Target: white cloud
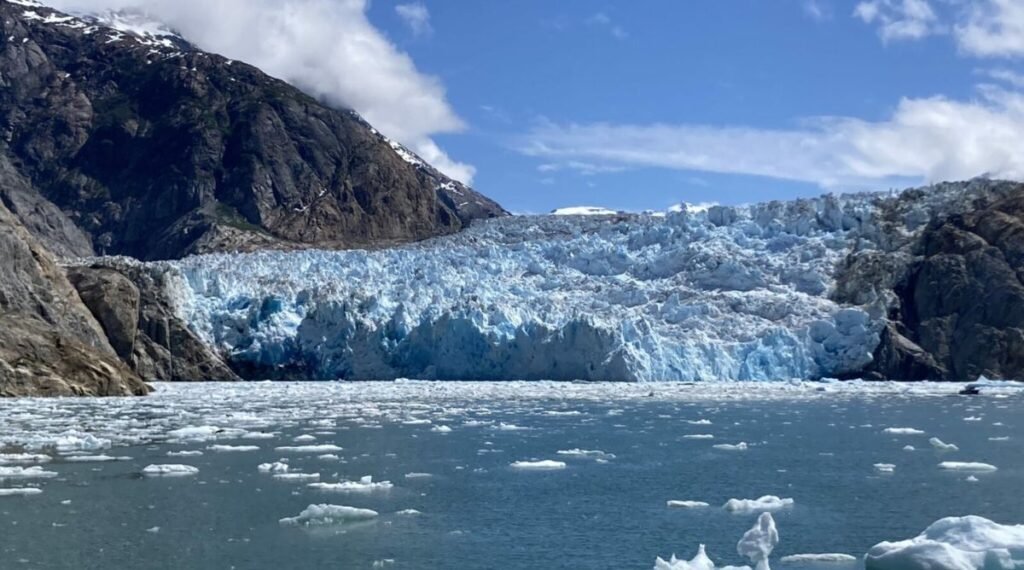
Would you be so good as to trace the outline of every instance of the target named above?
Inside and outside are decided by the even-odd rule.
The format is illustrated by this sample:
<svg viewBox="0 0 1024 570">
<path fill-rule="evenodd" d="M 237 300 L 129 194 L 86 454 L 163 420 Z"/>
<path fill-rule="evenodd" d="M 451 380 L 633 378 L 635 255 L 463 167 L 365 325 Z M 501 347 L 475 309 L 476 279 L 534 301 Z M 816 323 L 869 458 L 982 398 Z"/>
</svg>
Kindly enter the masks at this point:
<svg viewBox="0 0 1024 570">
<path fill-rule="evenodd" d="M 966 21 L 956 26 L 956 34 L 960 49 L 972 55 L 986 57 L 994 56 L 1001 57 L 1024 56 L 1024 0 L 972 0 Z"/>
<path fill-rule="evenodd" d="M 855 7 L 854 15 L 868 24 L 877 24 L 879 28 L 879 34 L 884 42 L 899 40 L 914 40 L 942 32 L 937 14 L 927 0 L 869 0 L 861 2 Z"/>
<path fill-rule="evenodd" d="M 941 97 L 902 100 L 888 121 L 873 122 L 839 117 L 810 119 L 799 128 L 773 130 L 744 127 L 724 127 L 696 125 L 541 124 L 524 137 L 520 151 L 549 161 L 592 161 L 602 164 L 750 175 L 808 182 L 827 188 L 853 189 L 900 183 L 964 179 L 986 174 L 999 177 L 1024 180 L 1024 94 L 988 86 L 979 88 L 979 98 L 974 101 L 956 101 Z"/>
<path fill-rule="evenodd" d="M 147 13 L 177 30 L 204 49 L 256 65 L 271 75 L 281 78 L 330 103 L 354 109 L 382 132 L 406 145 L 452 177 L 470 183 L 474 172 L 474 167 L 451 160 L 430 137 L 438 133 L 459 132 L 465 125 L 447 101 L 444 87 L 438 78 L 421 73 L 409 55 L 401 51 L 367 19 L 367 0 L 46 0 L 57 8 L 78 12 L 101 12 L 105 10 L 135 9 Z"/>
<path fill-rule="evenodd" d="M 416 36 L 428 35 L 433 31 L 430 21 L 430 14 L 426 6 L 420 2 L 395 5 L 395 10 L 397 14 L 405 23 Z"/>
<path fill-rule="evenodd" d="M 623 27 L 619 25 L 605 12 L 599 12 L 592 15 L 586 19 L 586 23 L 593 27 L 605 30 L 615 38 L 621 40 L 628 38 L 629 34 Z"/>
<path fill-rule="evenodd" d="M 819 0 L 805 0 L 803 4 L 804 12 L 811 18 L 818 21 L 823 21 L 831 19 L 832 16 L 831 11 L 827 6 L 822 4 Z"/>
<path fill-rule="evenodd" d="M 994 80 L 1002 82 L 1014 87 L 1024 89 L 1024 74 L 1003 68 L 998 68 L 994 69 L 988 69 L 979 71 L 983 74 Z"/>
</svg>

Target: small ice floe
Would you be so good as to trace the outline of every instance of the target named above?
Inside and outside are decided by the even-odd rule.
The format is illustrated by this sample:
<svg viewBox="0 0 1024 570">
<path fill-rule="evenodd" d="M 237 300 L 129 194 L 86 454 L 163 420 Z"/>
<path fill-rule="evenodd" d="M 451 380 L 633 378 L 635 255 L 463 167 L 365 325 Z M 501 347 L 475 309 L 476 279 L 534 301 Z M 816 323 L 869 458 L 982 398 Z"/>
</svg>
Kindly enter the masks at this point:
<svg viewBox="0 0 1024 570">
<path fill-rule="evenodd" d="M 933 448 L 937 450 L 942 452 L 946 452 L 959 451 L 959 447 L 954 444 L 948 444 L 944 442 L 940 439 L 936 437 L 929 438 L 929 442 Z"/>
<path fill-rule="evenodd" d="M 768 560 L 772 552 L 779 542 L 779 535 L 772 517 L 770 513 L 762 513 L 753 527 L 744 534 L 737 544 L 737 553 L 749 559 L 757 570 L 769 570 Z M 695 557 L 691 561 L 679 560 L 673 555 L 669 561 L 664 560 L 658 557 L 655 563 L 654 570 L 715 570 L 716 566 L 712 560 L 707 556 L 703 543 L 699 548 Z"/>
<path fill-rule="evenodd" d="M 240 435 L 244 433 L 244 430 L 233 430 L 229 431 L 216 426 L 203 425 L 205 426 L 190 426 L 174 430 L 167 432 L 167 436 L 170 440 L 178 442 L 206 442 L 230 435 Z"/>
<path fill-rule="evenodd" d="M 744 513 L 768 511 L 773 511 L 791 507 L 796 503 L 793 498 L 782 498 L 772 495 L 767 495 L 756 499 L 731 499 L 722 506 L 726 511 L 738 513 Z"/>
<path fill-rule="evenodd" d="M 284 462 L 273 462 L 271 463 L 263 463 L 258 465 L 257 468 L 260 473 L 272 473 L 276 474 L 289 472 L 290 468 L 289 464 Z"/>
<path fill-rule="evenodd" d="M 431 478 L 433 475 L 429 473 L 416 472 L 413 472 L 403 475 L 407 479 Z"/>
<path fill-rule="evenodd" d="M 964 481 L 974 483 L 974 482 L 978 482 L 979 480 L 976 476 L 972 475 L 970 475 L 964 479 Z"/>
<path fill-rule="evenodd" d="M 446 425 L 438 425 L 432 427 L 430 431 L 437 433 L 450 433 L 453 431 L 452 428 Z"/>
<path fill-rule="evenodd" d="M 286 526 L 321 526 L 334 525 L 371 520 L 378 516 L 378 512 L 372 510 L 331 504 L 311 504 L 295 517 L 280 518 L 279 523 Z"/>
<path fill-rule="evenodd" d="M 312 483 L 306 486 L 312 489 L 328 492 L 347 493 L 370 493 L 383 491 L 387 491 L 393 488 L 393 484 L 389 481 L 374 482 L 372 476 L 364 476 L 358 481 L 344 481 L 336 483 Z"/>
<path fill-rule="evenodd" d="M 199 450 L 185 450 L 181 451 L 168 451 L 166 455 L 170 457 L 193 457 L 202 456 L 203 452 Z"/>
<path fill-rule="evenodd" d="M 671 508 L 682 508 L 687 509 L 698 508 L 702 508 L 710 506 L 709 503 L 699 501 L 683 500 L 667 500 L 667 506 Z"/>
<path fill-rule="evenodd" d="M 419 425 L 429 425 L 433 423 L 430 419 L 414 418 L 400 422 L 404 425 L 408 425 L 412 426 Z"/>
<path fill-rule="evenodd" d="M 730 451 L 746 451 L 748 448 L 748 444 L 745 442 L 741 442 L 736 444 L 718 444 L 711 446 L 715 449 Z"/>
<path fill-rule="evenodd" d="M 874 468 L 877 472 L 881 473 L 890 474 L 894 472 L 896 466 L 893 464 L 879 463 L 874 464 Z"/>
<path fill-rule="evenodd" d="M 238 439 L 253 440 L 265 440 L 274 439 L 278 436 L 274 433 L 262 432 L 246 432 L 238 436 Z"/>
<path fill-rule="evenodd" d="M 69 462 L 89 463 L 123 461 L 130 461 L 132 458 L 128 456 L 112 456 L 103 454 L 101 455 L 91 455 L 69 456 L 64 458 L 64 461 Z"/>
<path fill-rule="evenodd" d="M 926 433 L 921 430 L 915 428 L 903 427 L 891 427 L 883 429 L 883 432 L 887 434 L 896 435 L 922 435 Z"/>
<path fill-rule="evenodd" d="M 394 565 L 396 559 L 387 558 L 389 559 L 381 559 L 373 561 L 372 566 L 373 569 L 381 568 L 385 568 Z"/>
<path fill-rule="evenodd" d="M 492 428 L 501 431 L 520 431 L 530 429 L 528 428 L 519 426 L 515 424 L 501 422 Z"/>
<path fill-rule="evenodd" d="M 214 452 L 221 453 L 244 452 L 260 451 L 260 446 L 248 445 L 209 445 L 206 449 Z"/>
<path fill-rule="evenodd" d="M 971 417 L 967 417 L 963 418 L 963 421 L 968 422 L 979 422 L 983 420 L 983 418 L 982 417 L 974 416 L 969 416 Z"/>
<path fill-rule="evenodd" d="M 998 442 L 1009 441 L 1011 437 L 1005 436 L 1001 436 L 999 437 L 990 437 L 989 436 L 988 441 Z"/>
<path fill-rule="evenodd" d="M 414 509 L 405 509 L 396 512 L 395 514 L 405 516 L 416 516 L 422 514 L 421 511 Z"/>
<path fill-rule="evenodd" d="M 917 449 L 913 446 L 911 445 L 907 445 L 902 448 L 905 451 L 913 452 Z"/>
<path fill-rule="evenodd" d="M 300 435 L 294 438 L 293 437 L 293 441 L 297 443 L 309 443 L 317 440 L 315 436 L 308 434 L 303 434 L 305 435 Z"/>
<path fill-rule="evenodd" d="M 58 437 L 53 441 L 49 443 L 60 453 L 66 453 L 78 451 L 96 451 L 108 449 L 113 445 L 110 439 L 97 437 L 92 434 L 70 431 L 63 434 Z"/>
<path fill-rule="evenodd" d="M 606 460 L 615 458 L 615 455 L 599 450 L 588 450 L 576 448 L 565 450 L 560 450 L 556 452 L 559 455 L 569 457 L 600 460 L 602 459 Z"/>
<path fill-rule="evenodd" d="M 50 478 L 58 476 L 58 472 L 44 470 L 42 467 L 38 466 L 27 467 L 13 466 L 8 467 L 0 466 L 0 480 L 7 479 L 27 479 Z"/>
<path fill-rule="evenodd" d="M 342 451 L 344 448 L 331 444 L 320 444 L 318 445 L 284 446 L 276 447 L 275 451 L 286 453 L 296 453 L 321 454 Z"/>
<path fill-rule="evenodd" d="M 46 463 L 52 460 L 51 456 L 43 454 L 21 453 L 0 453 L 0 465 L 25 464 L 31 464 Z"/>
<path fill-rule="evenodd" d="M 198 474 L 199 469 L 193 466 L 177 464 L 150 464 L 142 470 L 142 474 L 148 476 L 188 476 Z"/>
<path fill-rule="evenodd" d="M 709 440 L 714 439 L 714 435 L 710 434 L 691 434 L 682 436 L 682 439 L 691 440 Z"/>
<path fill-rule="evenodd" d="M 0 488 L 0 497 L 26 496 L 30 496 L 42 494 L 42 489 L 31 487 L 20 487 L 18 488 Z"/>
<path fill-rule="evenodd" d="M 932 570 L 936 569 L 977 570 L 1007 570 L 1024 566 L 1024 525 L 1005 526 L 978 516 L 944 518 L 934 523 L 917 537 L 901 541 L 880 543 L 871 548 L 864 558 L 866 570 Z"/>
<path fill-rule="evenodd" d="M 798 554 L 785 556 L 780 559 L 781 562 L 787 564 L 844 564 L 857 562 L 858 558 L 851 555 L 839 553 L 822 553 L 820 554 Z"/>
<path fill-rule="evenodd" d="M 317 459 L 324 461 L 340 461 L 340 457 L 335 454 L 323 454 L 318 456 L 317 455 Z"/>
<path fill-rule="evenodd" d="M 541 460 L 539 461 L 517 461 L 510 464 L 512 468 L 520 470 L 558 470 L 567 468 L 565 462 L 550 460 Z"/>
<path fill-rule="evenodd" d="M 939 464 L 939 468 L 944 470 L 959 471 L 990 472 L 999 470 L 996 466 L 990 464 L 979 462 L 960 462 L 948 461 Z"/>
<path fill-rule="evenodd" d="M 300 482 L 317 481 L 320 477 L 320 473 L 312 473 L 292 472 L 290 473 L 277 473 L 273 474 L 273 479 L 281 481 L 302 483 Z"/>
<path fill-rule="evenodd" d="M 699 420 L 687 420 L 687 423 L 691 425 L 712 425 L 712 421 L 705 419 L 701 419 Z"/>
</svg>

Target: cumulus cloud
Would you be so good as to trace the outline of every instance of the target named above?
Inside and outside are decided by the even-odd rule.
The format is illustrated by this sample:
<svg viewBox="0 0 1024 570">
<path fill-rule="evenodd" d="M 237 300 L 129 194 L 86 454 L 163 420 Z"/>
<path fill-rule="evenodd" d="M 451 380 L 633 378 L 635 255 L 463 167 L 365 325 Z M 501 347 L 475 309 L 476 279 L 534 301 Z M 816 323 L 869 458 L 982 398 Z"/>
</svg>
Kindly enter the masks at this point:
<svg viewBox="0 0 1024 570">
<path fill-rule="evenodd" d="M 420 72 L 409 55 L 401 51 L 368 20 L 366 0 L 48 0 L 53 7 L 77 13 L 127 9 L 143 12 L 167 24 L 203 49 L 255 65 L 271 75 L 281 78 L 332 104 L 355 109 L 380 131 L 406 145 L 453 178 L 470 183 L 475 172 L 474 167 L 452 160 L 430 137 L 440 133 L 459 132 L 465 125 L 448 103 L 444 87 L 439 79 Z"/>
<path fill-rule="evenodd" d="M 965 22 L 956 26 L 956 36 L 961 49 L 970 54 L 983 57 L 994 56 L 1003 57 L 1024 56 L 1024 0 L 977 0 L 972 2 Z"/>
<path fill-rule="evenodd" d="M 854 15 L 868 24 L 874 24 L 878 26 L 880 36 L 885 42 L 899 40 L 911 40 L 920 39 L 940 32 L 939 19 L 936 13 L 927 0 L 869 0 L 861 2 L 855 7 Z"/>
<path fill-rule="evenodd" d="M 395 6 L 395 10 L 397 14 L 416 36 L 428 35 L 433 31 L 430 21 L 430 14 L 426 6 L 420 2 L 401 4 Z"/>
<path fill-rule="evenodd" d="M 648 167 L 749 175 L 814 183 L 824 188 L 853 189 L 876 188 L 881 185 L 963 179 L 981 175 L 1024 180 L 1024 151 L 1019 142 L 1024 139 L 1024 93 L 983 85 L 974 101 L 957 101 L 942 97 L 902 100 L 888 121 L 875 122 L 839 117 L 808 119 L 798 128 L 777 130 L 685 124 L 680 125 L 576 124 L 543 123 L 520 140 L 519 151 L 551 163 L 586 161 L 615 166 Z"/>
</svg>

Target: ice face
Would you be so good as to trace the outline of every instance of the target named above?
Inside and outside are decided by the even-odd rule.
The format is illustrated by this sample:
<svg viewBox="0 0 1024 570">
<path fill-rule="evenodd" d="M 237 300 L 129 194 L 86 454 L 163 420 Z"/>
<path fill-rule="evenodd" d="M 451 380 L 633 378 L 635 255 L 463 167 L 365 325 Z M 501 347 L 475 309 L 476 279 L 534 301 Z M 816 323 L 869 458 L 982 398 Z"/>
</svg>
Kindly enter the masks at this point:
<svg viewBox="0 0 1024 570">
<path fill-rule="evenodd" d="M 1024 526 L 1004 526 L 978 516 L 944 518 L 933 524 L 916 538 L 895 542 L 883 542 L 871 548 L 865 557 L 866 570 L 917 570 L 945 568 L 963 570 L 1010 570 L 1024 566 Z"/>
</svg>

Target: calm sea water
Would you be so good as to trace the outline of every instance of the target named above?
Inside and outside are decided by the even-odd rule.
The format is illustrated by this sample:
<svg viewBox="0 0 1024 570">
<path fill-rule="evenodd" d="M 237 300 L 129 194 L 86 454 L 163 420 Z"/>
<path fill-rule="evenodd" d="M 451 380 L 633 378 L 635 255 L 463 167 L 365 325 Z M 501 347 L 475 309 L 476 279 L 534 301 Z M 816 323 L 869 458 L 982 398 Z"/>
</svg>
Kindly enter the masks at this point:
<svg viewBox="0 0 1024 570">
<path fill-rule="evenodd" d="M 30 497 L 0 497 L 0 568 L 107 569 L 458 568 L 599 569 L 651 568 L 656 556 L 691 556 L 702 542 L 716 563 L 746 563 L 735 552 L 736 542 L 757 514 L 732 514 L 721 507 L 729 499 L 775 495 L 796 500 L 794 507 L 774 512 L 782 539 L 772 562 L 787 554 L 833 552 L 860 556 L 877 541 L 914 537 L 937 518 L 975 513 L 1003 523 L 1024 523 L 1024 399 L 1018 396 L 957 397 L 947 389 L 822 393 L 813 388 L 730 388 L 719 396 L 713 388 L 592 386 L 494 387 L 490 385 L 252 385 L 236 386 L 166 386 L 146 401 L 0 401 L 0 442 L 43 449 L 56 457 L 43 468 L 58 473 L 54 478 L 0 481 L 0 487 L 37 486 L 44 492 Z M 293 472 L 320 473 L 320 481 L 356 480 L 367 475 L 394 483 L 390 490 L 364 493 L 329 493 L 258 472 L 257 464 L 287 459 Z M 318 527 L 284 526 L 278 522 L 318 502 L 372 509 L 380 515 L 371 521 Z M 71 463 L 50 448 L 63 436 L 90 432 L 112 441 L 113 448 L 84 452 L 129 458 L 106 463 Z M 183 463 L 200 469 L 196 476 L 142 477 L 145 465 Z M 998 472 L 974 474 L 939 470 L 941 461 L 981 461 L 998 466 Z M 238 430 L 173 443 L 175 428 L 210 425 Z M 275 446 L 337 444 L 339 460 L 319 459 L 320 452 L 281 452 Z M 559 460 L 567 467 L 550 471 L 517 470 L 509 464 L 525 460 Z M 615 455 L 602 461 L 557 454 L 576 447 Z M 712 506 L 700 509 L 670 509 L 666 500 L 703 500 Z M 938 452 L 927 442 L 930 436 L 958 445 L 959 452 Z M 256 445 L 256 451 L 216 452 L 211 445 Z M 926 434 L 898 435 L 885 432 L 890 427 L 912 427 Z M 747 442 L 746 451 L 720 450 L 713 445 Z M 892 474 L 877 473 L 875 463 L 895 464 Z M 201 456 L 167 457 L 181 450 L 200 450 Z M 715 439 L 685 439 L 693 434 L 712 434 Z M 316 437 L 315 442 L 294 442 L 302 434 Z M 273 434 L 271 439 L 252 439 L 254 432 Z"/>
</svg>

